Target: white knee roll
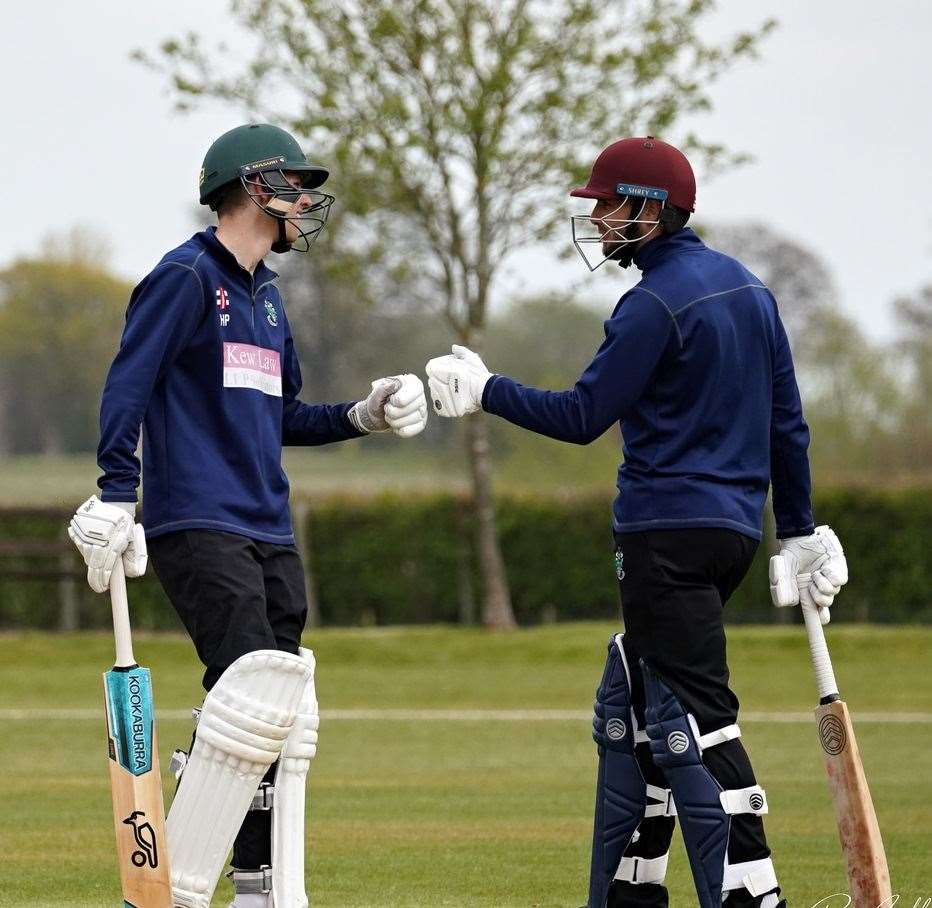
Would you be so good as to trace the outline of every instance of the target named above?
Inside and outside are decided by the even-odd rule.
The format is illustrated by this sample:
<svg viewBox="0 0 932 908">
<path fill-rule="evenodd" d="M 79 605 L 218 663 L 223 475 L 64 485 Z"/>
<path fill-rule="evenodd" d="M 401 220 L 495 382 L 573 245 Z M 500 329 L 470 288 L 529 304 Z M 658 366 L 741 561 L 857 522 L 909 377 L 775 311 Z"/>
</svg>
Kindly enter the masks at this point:
<svg viewBox="0 0 932 908">
<path fill-rule="evenodd" d="M 305 836 L 304 829 L 306 778 L 311 761 L 316 754 L 319 722 L 314 676 L 315 659 L 312 650 L 300 649 L 311 674 L 304 691 L 294 725 L 283 747 L 276 772 L 272 841 L 272 904 L 278 908 L 306 908 L 308 900 L 305 890 L 304 865 Z"/>
<path fill-rule="evenodd" d="M 167 841 L 172 864 L 172 881 L 175 904 L 187 908 L 207 908 L 233 842 L 266 769 L 276 760 L 291 729 L 312 669 L 303 657 L 271 650 L 263 650 L 243 655 L 226 670 L 206 698 L 199 719 L 195 742 L 167 819 Z"/>
</svg>

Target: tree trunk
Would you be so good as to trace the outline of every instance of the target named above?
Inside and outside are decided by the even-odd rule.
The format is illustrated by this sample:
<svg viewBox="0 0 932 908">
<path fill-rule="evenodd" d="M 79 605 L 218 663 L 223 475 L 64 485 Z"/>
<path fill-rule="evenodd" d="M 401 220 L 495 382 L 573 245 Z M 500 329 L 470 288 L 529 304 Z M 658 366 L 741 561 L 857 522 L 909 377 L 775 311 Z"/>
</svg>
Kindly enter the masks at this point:
<svg viewBox="0 0 932 908">
<path fill-rule="evenodd" d="M 484 626 L 496 629 L 512 629 L 517 626 L 512 607 L 505 568 L 498 537 L 495 506 L 493 497 L 487 423 L 483 414 L 476 414 L 465 419 L 469 444 L 469 456 L 473 487 L 473 493 L 476 522 L 476 539 L 483 584 L 482 622 Z"/>
</svg>

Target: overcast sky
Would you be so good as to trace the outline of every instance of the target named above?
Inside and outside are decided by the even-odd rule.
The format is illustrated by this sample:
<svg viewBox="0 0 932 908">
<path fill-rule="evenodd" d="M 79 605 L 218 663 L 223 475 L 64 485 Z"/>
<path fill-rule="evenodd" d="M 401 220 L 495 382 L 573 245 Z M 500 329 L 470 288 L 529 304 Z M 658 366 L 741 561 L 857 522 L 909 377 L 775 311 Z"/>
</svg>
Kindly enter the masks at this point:
<svg viewBox="0 0 932 908">
<path fill-rule="evenodd" d="M 932 30 L 932 3 L 915 0 L 768 0 L 723 0 L 707 27 L 709 38 L 751 26 L 772 13 L 781 26 L 764 44 L 762 61 L 740 65 L 713 88 L 714 112 L 685 124 L 708 138 L 755 155 L 755 163 L 699 186 L 697 209 L 706 221 L 761 219 L 810 246 L 828 262 L 842 290 L 844 305 L 874 337 L 888 337 L 892 330 L 889 302 L 932 279 L 932 180 L 929 175 L 932 123 L 929 112 L 932 65 L 927 44 Z M 227 0 L 162 0 L 157 4 L 132 4 L 85 0 L 81 3 L 20 5 L 2 37 L 3 126 L 0 138 L 5 166 L 4 218 L 0 224 L 0 265 L 39 250 L 42 236 L 80 222 L 93 226 L 112 240 L 114 269 L 136 281 L 169 249 L 190 235 L 196 178 L 204 151 L 216 135 L 242 121 L 240 112 L 212 105 L 182 118 L 172 112 L 161 77 L 128 60 L 134 46 L 155 47 L 160 39 L 190 29 L 237 40 L 229 24 L 223 25 Z M 518 290 L 585 286 L 581 263 L 557 263 L 537 250 L 513 261 L 499 296 Z M 597 304 L 603 296 L 609 308 L 616 292 L 603 281 L 588 288 Z"/>
</svg>

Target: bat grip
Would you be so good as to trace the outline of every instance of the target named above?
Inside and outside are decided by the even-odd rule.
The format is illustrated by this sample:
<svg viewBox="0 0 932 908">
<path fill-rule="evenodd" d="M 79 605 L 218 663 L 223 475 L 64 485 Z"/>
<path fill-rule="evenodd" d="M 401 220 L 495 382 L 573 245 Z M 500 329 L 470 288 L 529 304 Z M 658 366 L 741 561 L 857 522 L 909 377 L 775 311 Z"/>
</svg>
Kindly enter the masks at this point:
<svg viewBox="0 0 932 908">
<path fill-rule="evenodd" d="M 112 571 L 109 585 L 111 601 L 116 653 L 115 668 L 127 668 L 135 666 L 136 662 L 133 654 L 126 585 L 122 557 L 119 556 L 116 561 Z"/>
<path fill-rule="evenodd" d="M 825 703 L 839 699 L 839 693 L 818 610 L 814 607 L 803 605 L 802 611 L 808 637 L 811 656 L 821 703 Z"/>
</svg>

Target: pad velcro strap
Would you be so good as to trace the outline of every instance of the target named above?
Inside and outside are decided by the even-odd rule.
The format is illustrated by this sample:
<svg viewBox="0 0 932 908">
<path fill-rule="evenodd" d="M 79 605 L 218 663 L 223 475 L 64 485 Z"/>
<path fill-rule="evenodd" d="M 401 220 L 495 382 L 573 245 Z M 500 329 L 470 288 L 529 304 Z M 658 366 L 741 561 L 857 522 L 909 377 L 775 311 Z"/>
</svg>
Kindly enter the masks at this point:
<svg viewBox="0 0 932 908">
<path fill-rule="evenodd" d="M 274 794 L 275 792 L 274 785 L 264 782 L 260 784 L 258 789 L 252 800 L 249 810 L 254 811 L 266 811 L 272 809 L 274 802 Z"/>
<path fill-rule="evenodd" d="M 650 784 L 646 784 L 646 791 L 647 797 L 653 799 L 655 803 L 648 804 L 645 809 L 645 818 L 661 816 L 666 817 L 671 817 L 676 816 L 676 808 L 673 799 L 671 790 Z"/>
<path fill-rule="evenodd" d="M 709 748 L 741 737 L 740 727 L 736 724 L 732 724 L 703 735 L 696 736 L 700 751 L 703 751 Z"/>
<path fill-rule="evenodd" d="M 768 806 L 764 789 L 758 785 L 745 788 L 722 791 L 720 798 L 722 806 L 727 814 L 753 814 L 759 816 L 768 813 Z"/>
<path fill-rule="evenodd" d="M 234 869 L 225 874 L 233 881 L 234 889 L 236 894 L 268 894 L 272 889 L 272 871 L 270 866 L 263 866 L 259 870 L 249 871 Z"/>
<path fill-rule="evenodd" d="M 637 884 L 644 883 L 660 883 L 664 881 L 669 856 L 669 852 L 657 858 L 631 857 L 623 857 L 614 878 L 615 880 Z"/>
<path fill-rule="evenodd" d="M 637 729 L 635 732 L 635 744 L 648 743 L 650 739 L 646 731 L 647 730 Z"/>
<path fill-rule="evenodd" d="M 757 860 L 730 865 L 726 864 L 724 870 L 723 891 L 729 891 L 744 887 L 751 896 L 761 896 L 778 888 L 778 884 L 771 858 Z"/>
<path fill-rule="evenodd" d="M 700 734 L 698 724 L 693 714 L 687 713 L 686 718 L 693 736 L 697 744 L 700 755 L 707 749 L 742 736 L 738 724 L 727 725 L 704 735 Z"/>
</svg>

